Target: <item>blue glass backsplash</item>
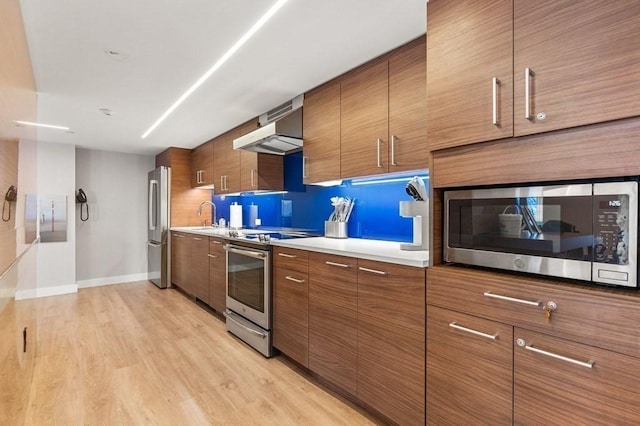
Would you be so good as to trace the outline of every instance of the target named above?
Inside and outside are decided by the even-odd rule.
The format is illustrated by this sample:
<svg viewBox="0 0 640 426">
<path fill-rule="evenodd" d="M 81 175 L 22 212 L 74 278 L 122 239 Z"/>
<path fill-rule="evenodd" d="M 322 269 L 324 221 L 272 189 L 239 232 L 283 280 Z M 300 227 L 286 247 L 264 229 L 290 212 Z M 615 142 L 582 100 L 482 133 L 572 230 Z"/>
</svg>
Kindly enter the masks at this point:
<svg viewBox="0 0 640 426">
<path fill-rule="evenodd" d="M 355 198 L 355 205 L 348 224 L 348 237 L 405 242 L 412 242 L 413 234 L 413 219 L 401 217 L 399 213 L 399 202 L 412 200 L 405 190 L 406 184 L 416 174 L 424 178 L 426 187 L 428 188 L 426 170 L 390 177 L 373 178 L 368 181 L 360 180 L 344 180 L 341 185 L 326 187 L 302 184 L 301 165 L 301 156 L 294 154 L 285 157 L 285 183 L 286 193 L 270 194 L 261 194 L 245 193 L 235 196 L 214 195 L 213 200 L 217 208 L 217 216 L 229 220 L 230 205 L 235 202 L 243 206 L 243 227 L 248 229 L 249 219 L 249 207 L 252 203 L 258 207 L 258 218 L 262 220 L 259 228 L 286 227 L 303 229 L 322 235 L 324 231 L 324 221 L 329 218 L 333 210 L 330 199 L 333 196 Z"/>
</svg>

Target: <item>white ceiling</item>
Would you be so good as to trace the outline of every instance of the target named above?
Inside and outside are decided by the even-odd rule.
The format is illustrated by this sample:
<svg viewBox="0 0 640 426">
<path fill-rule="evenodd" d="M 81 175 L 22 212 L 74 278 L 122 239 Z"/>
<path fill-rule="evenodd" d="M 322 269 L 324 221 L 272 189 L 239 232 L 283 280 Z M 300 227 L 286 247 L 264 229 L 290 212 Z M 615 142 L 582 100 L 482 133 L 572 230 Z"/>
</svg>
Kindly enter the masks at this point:
<svg viewBox="0 0 640 426">
<path fill-rule="evenodd" d="M 276 0 L 64 0 L 20 0 L 38 95 L 38 122 L 69 126 L 74 133 L 39 129 L 39 140 L 70 144 L 93 149 L 155 155 L 170 146 L 192 148 L 372 58 L 403 44 L 425 32 L 426 0 L 289 0 L 268 23 L 146 139 L 140 137 L 171 104 L 222 56 L 271 6 Z M 112 110 L 111 117 L 100 113 L 100 107 Z M 109 50 L 121 53 L 116 57 L 105 54 Z"/>
</svg>

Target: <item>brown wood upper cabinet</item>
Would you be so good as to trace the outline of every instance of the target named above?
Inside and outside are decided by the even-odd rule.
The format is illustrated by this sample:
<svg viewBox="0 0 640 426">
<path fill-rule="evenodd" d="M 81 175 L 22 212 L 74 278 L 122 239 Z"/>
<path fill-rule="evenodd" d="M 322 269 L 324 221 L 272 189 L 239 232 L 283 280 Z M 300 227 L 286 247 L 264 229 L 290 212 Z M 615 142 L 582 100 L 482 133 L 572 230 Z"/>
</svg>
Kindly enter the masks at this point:
<svg viewBox="0 0 640 426">
<path fill-rule="evenodd" d="M 241 190 L 240 181 L 241 177 L 240 172 L 240 150 L 233 150 L 233 140 L 239 136 L 239 129 L 235 128 L 221 135 L 214 139 L 214 182 L 216 194 L 224 194 L 238 192 Z"/>
<path fill-rule="evenodd" d="M 523 0 L 497 0 L 488 8 L 479 3 L 472 5 L 464 1 L 431 0 L 428 4 L 428 20 L 429 36 L 427 47 L 429 62 L 427 77 L 427 121 L 429 148 L 433 150 L 514 136 L 519 136 L 640 115 L 640 87 L 633 76 L 640 72 L 640 38 L 635 35 L 640 22 L 640 2 L 603 3 L 594 0 L 579 2 L 546 0 L 535 2 Z"/>
<path fill-rule="evenodd" d="M 205 143 L 195 148 L 191 152 L 191 168 L 192 172 L 191 177 L 191 183 L 192 187 L 197 187 L 213 185 L 214 183 L 214 140 Z"/>
<path fill-rule="evenodd" d="M 267 154 L 241 150 L 240 153 L 240 191 L 246 191 L 269 190 L 284 190 L 283 157 L 279 155 Z M 239 127 L 238 137 L 249 133 L 259 127 L 258 117 L 247 122 Z"/>
<path fill-rule="evenodd" d="M 426 101 L 425 86 L 426 63 L 425 58 L 425 37 L 421 37 L 389 54 L 363 66 L 346 75 L 341 81 L 341 156 L 340 160 L 341 176 L 344 178 L 418 169 L 427 167 L 426 131 L 424 121 Z"/>
<path fill-rule="evenodd" d="M 304 137 L 303 148 L 303 182 L 307 184 L 340 179 L 341 175 L 340 170 L 341 143 L 340 132 L 340 99 L 341 87 L 339 79 L 332 81 L 305 94 L 303 112 L 303 133 Z"/>
</svg>

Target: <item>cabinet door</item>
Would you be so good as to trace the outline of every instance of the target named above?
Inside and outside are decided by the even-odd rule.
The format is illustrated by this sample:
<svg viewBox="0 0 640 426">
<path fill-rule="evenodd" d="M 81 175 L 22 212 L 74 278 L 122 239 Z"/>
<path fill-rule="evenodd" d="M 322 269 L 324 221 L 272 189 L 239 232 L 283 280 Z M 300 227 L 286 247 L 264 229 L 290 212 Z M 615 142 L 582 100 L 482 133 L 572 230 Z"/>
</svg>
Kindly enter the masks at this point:
<svg viewBox="0 0 640 426">
<path fill-rule="evenodd" d="M 428 305 L 427 310 L 427 360 L 426 364 L 427 378 L 427 424 L 486 424 L 507 425 L 512 423 L 513 345 L 513 328 L 508 325 Z"/>
<path fill-rule="evenodd" d="M 274 279 L 273 288 L 273 345 L 288 356 L 306 367 L 309 365 L 309 343 L 308 322 L 309 312 L 308 308 L 309 298 L 309 291 L 308 274 L 275 266 L 273 274 Z"/>
<path fill-rule="evenodd" d="M 208 305 L 221 314 L 226 308 L 226 253 L 223 247 L 224 242 L 220 239 L 209 237 L 209 292 Z"/>
<path fill-rule="evenodd" d="M 640 359 L 518 328 L 514 329 L 516 342 L 514 353 L 514 424 L 556 424 L 560 425 L 575 424 L 637 424 L 640 417 L 640 392 L 638 385 L 640 378 Z"/>
<path fill-rule="evenodd" d="M 637 77 L 640 73 L 640 37 L 637 32 L 640 25 L 640 2 L 604 2 L 593 0 L 579 2 L 546 0 L 533 2 L 525 0 L 514 0 L 514 99 L 515 135 L 522 135 L 547 131 L 634 116 L 640 114 L 640 85 Z M 525 119 L 526 97 L 525 71 L 530 68 L 529 101 L 531 119 Z"/>
<path fill-rule="evenodd" d="M 191 177 L 192 187 L 196 187 L 213 184 L 214 174 L 213 168 L 214 158 L 213 141 L 209 141 L 195 148 L 191 152 Z"/>
<path fill-rule="evenodd" d="M 185 263 L 186 259 L 185 246 L 186 244 L 185 235 L 172 232 L 171 235 L 171 283 L 183 289 L 184 289 L 185 281 Z"/>
<path fill-rule="evenodd" d="M 414 424 L 424 425 L 425 417 L 424 399 L 425 395 L 425 273 L 424 269 L 358 259 L 358 335 L 357 339 L 358 367 L 358 375 L 357 394 L 360 399 L 397 423 L 405 425 Z"/>
<path fill-rule="evenodd" d="M 347 76 L 342 80 L 341 89 L 341 177 L 345 178 L 386 173 L 388 168 L 388 63 L 386 59 L 368 64 Z"/>
<path fill-rule="evenodd" d="M 233 150 L 233 140 L 238 137 L 238 129 L 234 129 L 222 135 L 215 139 L 214 150 L 214 169 L 215 177 L 214 184 L 216 193 L 221 194 L 241 191 L 240 190 L 240 150 Z"/>
<path fill-rule="evenodd" d="M 205 302 L 209 300 L 209 246 L 208 237 L 193 235 L 188 240 L 189 248 L 188 273 L 189 283 L 187 287 L 190 288 L 190 293 L 197 298 Z"/>
<path fill-rule="evenodd" d="M 341 145 L 340 128 L 340 108 L 341 90 L 339 81 L 332 81 L 305 94 L 303 113 L 303 133 L 304 137 L 303 150 L 303 182 L 307 184 L 340 179 L 341 175 L 340 170 Z"/>
<path fill-rule="evenodd" d="M 426 141 L 426 53 L 425 36 L 405 46 L 389 58 L 389 172 L 403 171 L 427 168 L 428 154 L 428 149 Z"/>
<path fill-rule="evenodd" d="M 356 259 L 332 255 L 314 254 L 309 260 L 309 368 L 314 372 L 352 394 L 356 395 L 357 383 L 357 265 Z"/>
<path fill-rule="evenodd" d="M 483 2 L 432 0 L 428 3 L 427 24 L 428 29 L 427 46 L 427 143 L 432 150 L 513 136 L 513 0 L 492 0 L 490 8 Z"/>
</svg>

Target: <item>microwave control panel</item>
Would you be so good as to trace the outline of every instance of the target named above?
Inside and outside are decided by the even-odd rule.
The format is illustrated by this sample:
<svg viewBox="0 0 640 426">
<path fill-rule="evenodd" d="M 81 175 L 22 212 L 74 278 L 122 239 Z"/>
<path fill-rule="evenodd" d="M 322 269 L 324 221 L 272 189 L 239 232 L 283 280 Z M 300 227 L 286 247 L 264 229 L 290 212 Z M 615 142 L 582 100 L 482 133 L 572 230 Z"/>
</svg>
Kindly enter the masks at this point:
<svg viewBox="0 0 640 426">
<path fill-rule="evenodd" d="M 629 197 L 626 193 L 616 195 L 596 195 L 593 200 L 594 204 L 593 228 L 594 238 L 594 262 L 621 265 L 627 265 L 629 261 Z"/>
</svg>

